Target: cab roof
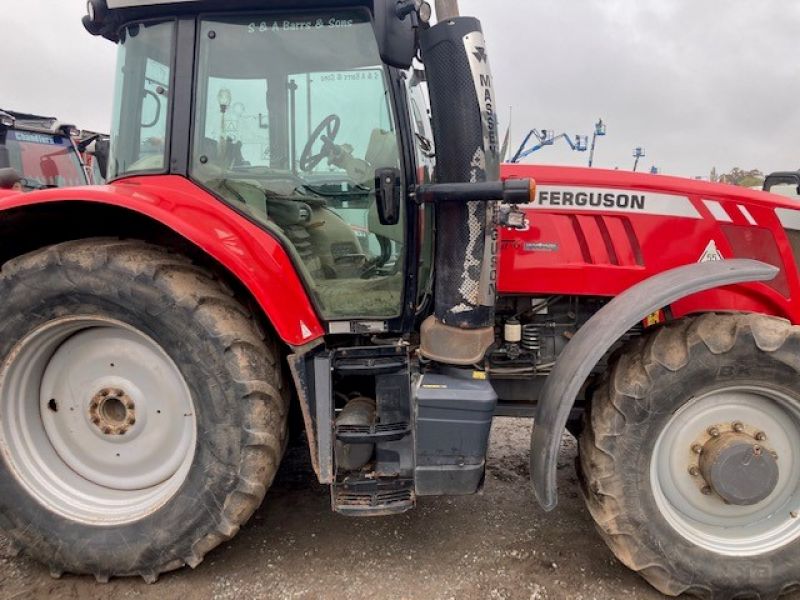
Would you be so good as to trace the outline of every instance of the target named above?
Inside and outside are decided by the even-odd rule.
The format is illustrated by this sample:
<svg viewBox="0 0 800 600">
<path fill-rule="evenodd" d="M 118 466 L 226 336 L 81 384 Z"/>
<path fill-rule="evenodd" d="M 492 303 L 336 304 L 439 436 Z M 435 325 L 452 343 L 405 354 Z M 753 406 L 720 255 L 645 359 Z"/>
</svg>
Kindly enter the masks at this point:
<svg viewBox="0 0 800 600">
<path fill-rule="evenodd" d="M 73 126 L 62 123 L 56 117 L 49 117 L 9 110 L 0 108 L 0 116 L 7 116 L 13 119 L 12 129 L 25 130 L 43 133 L 60 134 L 65 135 Z"/>
<path fill-rule="evenodd" d="M 266 9 L 300 8 L 304 9 L 325 8 L 336 6 L 373 5 L 378 2 L 391 3 L 392 0 L 260 0 L 249 1 L 245 0 L 112 0 L 107 0 L 107 5 L 110 10 L 137 7 L 144 7 L 162 5 L 183 5 L 190 10 L 201 10 L 202 5 L 215 4 L 228 10 L 247 9 L 257 8 Z"/>
<path fill-rule="evenodd" d="M 118 41 L 117 33 L 122 25 L 127 22 L 155 17 L 189 15 L 213 11 L 225 12 L 282 10 L 289 11 L 321 10 L 353 7 L 366 8 L 374 14 L 383 16 L 396 6 L 398 0 L 105 0 L 106 10 L 94 12 L 99 16 L 93 23 L 86 16 L 83 23 L 89 32 L 95 35 L 101 35 L 112 41 Z"/>
<path fill-rule="evenodd" d="M 89 0 L 95 20 L 86 15 L 83 20 L 84 25 L 91 34 L 102 36 L 114 42 L 119 42 L 119 32 L 125 24 L 152 18 L 190 16 L 206 12 L 250 12 L 279 11 L 294 12 L 354 8 L 365 8 L 372 13 L 374 28 L 382 56 L 387 64 L 405 69 L 410 67 L 416 54 L 416 39 L 415 30 L 418 23 L 413 19 L 398 13 L 399 0 Z"/>
</svg>

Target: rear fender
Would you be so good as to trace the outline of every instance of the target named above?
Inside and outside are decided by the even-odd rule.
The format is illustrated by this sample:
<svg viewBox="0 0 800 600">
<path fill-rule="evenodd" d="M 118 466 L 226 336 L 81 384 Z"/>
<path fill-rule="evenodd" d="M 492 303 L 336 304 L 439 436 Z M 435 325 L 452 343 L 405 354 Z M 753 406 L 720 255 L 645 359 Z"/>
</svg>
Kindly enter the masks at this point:
<svg viewBox="0 0 800 600">
<path fill-rule="evenodd" d="M 323 338 L 324 330 L 292 260 L 276 238 L 241 214 L 184 178 L 173 176 L 148 176 L 124 180 L 110 185 L 46 190 L 0 197 L 0 225 L 6 216 L 18 215 L 20 211 L 65 203 L 117 207 L 139 214 L 169 229 L 195 246 L 222 266 L 246 288 L 259 305 L 281 339 L 287 344 L 296 348 Z M 117 235 L 125 229 L 120 223 L 103 223 L 103 235 Z M 66 230 L 61 241 L 72 239 Z M 69 228 L 69 220 L 65 219 L 64 228 Z"/>
<path fill-rule="evenodd" d="M 723 286 L 772 280 L 779 272 L 778 268 L 758 261 L 743 259 L 692 264 L 664 272 L 634 286 L 615 298 L 599 311 L 579 330 L 566 347 L 545 384 L 537 409 L 531 441 L 530 467 L 535 496 L 544 510 L 551 511 L 557 504 L 556 465 L 561 438 L 577 395 L 593 369 L 602 358 L 623 335 L 650 314 L 690 295 Z"/>
</svg>

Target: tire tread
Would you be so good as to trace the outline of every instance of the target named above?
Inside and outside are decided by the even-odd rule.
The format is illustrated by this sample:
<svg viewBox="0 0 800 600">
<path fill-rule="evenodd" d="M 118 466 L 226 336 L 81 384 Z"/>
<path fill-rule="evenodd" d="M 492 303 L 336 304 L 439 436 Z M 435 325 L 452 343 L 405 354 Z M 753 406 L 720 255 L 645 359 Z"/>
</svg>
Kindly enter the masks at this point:
<svg viewBox="0 0 800 600">
<path fill-rule="evenodd" d="M 235 376 L 238 400 L 247 407 L 244 427 L 241 433 L 242 447 L 235 484 L 227 496 L 211 532 L 198 534 L 186 556 L 164 556 L 159 563 L 146 570 L 92 573 L 98 582 L 105 583 L 113 576 L 140 576 L 148 583 L 154 583 L 160 574 L 188 565 L 193 569 L 200 565 L 207 553 L 223 542 L 232 538 L 260 505 L 277 471 L 285 444 L 289 398 L 289 389 L 284 380 L 276 343 L 266 335 L 251 310 L 235 298 L 231 289 L 206 269 L 192 263 L 188 258 L 147 242 L 114 238 L 95 238 L 65 242 L 12 259 L 2 266 L 3 279 L 17 278 L 50 263 L 79 265 L 87 270 L 110 269 L 117 275 L 163 289 L 173 297 L 177 285 L 184 291 L 179 300 L 189 306 L 196 316 L 213 323 L 216 337 L 224 341 L 225 351 Z M 57 556 L 53 556 L 48 566 L 51 573 L 60 575 L 64 572 Z M 9 531 L 13 537 L 26 538 L 24 531 Z"/>
<path fill-rule="evenodd" d="M 800 338 L 800 331 L 785 320 L 762 315 L 729 313 L 723 314 L 710 313 L 684 319 L 656 330 L 638 343 L 631 343 L 609 366 L 609 372 L 594 393 L 587 415 L 587 425 L 579 442 L 579 468 L 585 502 L 601 536 L 618 559 L 631 569 L 637 572 L 659 591 L 667 595 L 676 596 L 686 593 L 702 598 L 715 599 L 736 597 L 746 591 L 740 590 L 734 595 L 719 593 L 709 587 L 679 576 L 665 564 L 664 559 L 643 542 L 635 525 L 628 520 L 624 507 L 623 468 L 615 458 L 616 441 L 629 426 L 625 408 L 627 403 L 645 398 L 651 383 L 650 373 L 659 368 L 678 372 L 687 365 L 690 349 L 697 344 L 703 344 L 712 354 L 721 355 L 731 351 L 742 333 L 749 333 L 760 350 L 769 353 L 779 351 L 790 338 Z M 795 580 L 788 582 L 778 591 L 747 591 L 746 597 L 766 600 L 800 588 L 800 572 Z"/>
</svg>

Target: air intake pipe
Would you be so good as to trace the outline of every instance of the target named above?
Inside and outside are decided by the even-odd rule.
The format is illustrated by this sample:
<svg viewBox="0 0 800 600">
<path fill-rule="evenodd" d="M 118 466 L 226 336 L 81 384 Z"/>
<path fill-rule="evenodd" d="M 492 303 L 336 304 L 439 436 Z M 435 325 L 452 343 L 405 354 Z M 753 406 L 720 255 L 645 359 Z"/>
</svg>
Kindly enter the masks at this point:
<svg viewBox="0 0 800 600">
<path fill-rule="evenodd" d="M 420 34 L 420 45 L 427 74 L 437 152 L 436 183 L 481 183 L 499 181 L 498 136 L 494 93 L 485 42 L 480 22 L 474 18 L 458 16 L 457 3 L 451 0 L 438 0 L 439 23 Z M 494 224 L 494 201 L 446 202 L 437 204 L 435 312 L 422 326 L 421 352 L 426 358 L 447 364 L 468 365 L 479 362 L 494 339 L 494 312 L 497 273 L 496 258 L 497 242 Z"/>
</svg>

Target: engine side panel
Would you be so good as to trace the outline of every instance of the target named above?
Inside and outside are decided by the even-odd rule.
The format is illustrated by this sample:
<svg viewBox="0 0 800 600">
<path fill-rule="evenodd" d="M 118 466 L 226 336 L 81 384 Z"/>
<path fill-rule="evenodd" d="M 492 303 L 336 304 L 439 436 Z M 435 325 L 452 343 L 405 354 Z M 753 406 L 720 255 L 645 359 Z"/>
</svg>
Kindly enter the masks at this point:
<svg viewBox="0 0 800 600">
<path fill-rule="evenodd" d="M 503 230 L 501 234 L 499 289 L 501 295 L 547 296 L 554 295 L 614 297 L 640 282 L 675 267 L 704 261 L 751 257 L 782 269 L 774 282 L 731 286 L 690 296 L 670 306 L 675 317 L 698 312 L 729 310 L 774 314 L 800 324 L 800 282 L 797 265 L 786 229 L 787 213 L 795 213 L 800 224 L 800 207 L 778 196 L 717 184 L 654 175 L 583 168 L 503 165 L 503 177 L 533 177 L 539 184 L 535 201 L 523 207 L 530 223 L 527 231 Z"/>
</svg>

